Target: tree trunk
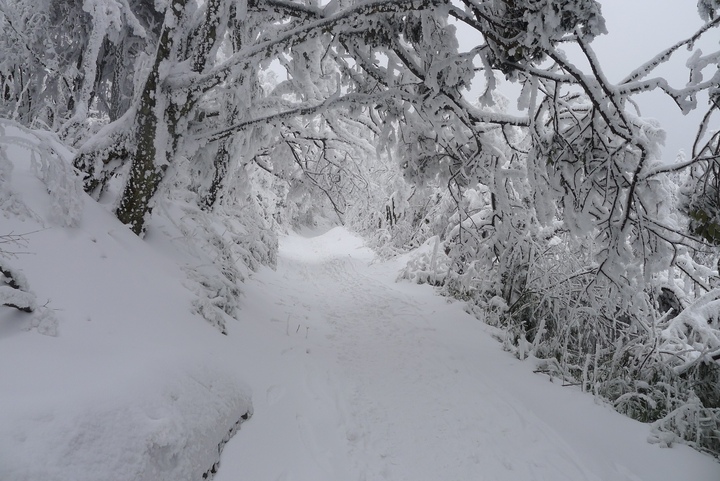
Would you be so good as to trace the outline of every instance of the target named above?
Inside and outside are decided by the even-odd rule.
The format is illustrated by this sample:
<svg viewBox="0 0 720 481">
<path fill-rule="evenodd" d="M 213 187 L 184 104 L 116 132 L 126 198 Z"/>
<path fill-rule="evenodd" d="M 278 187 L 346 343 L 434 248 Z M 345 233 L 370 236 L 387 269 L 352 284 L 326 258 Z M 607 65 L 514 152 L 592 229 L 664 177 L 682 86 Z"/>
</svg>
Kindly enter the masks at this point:
<svg viewBox="0 0 720 481">
<path fill-rule="evenodd" d="M 168 118 L 167 106 L 162 103 L 158 104 L 159 97 L 165 94 L 160 87 L 160 65 L 171 57 L 174 42 L 173 34 L 178 25 L 187 0 L 174 0 L 167 15 L 175 15 L 173 21 L 164 23 L 153 67 L 144 86 L 135 120 L 135 137 L 136 145 L 128 181 L 125 187 L 116 215 L 120 221 L 128 225 L 138 235 L 142 235 L 145 227 L 145 216 L 151 212 L 150 202 L 157 190 L 166 168 L 166 160 L 171 159 L 175 152 L 168 151 L 177 143 L 168 139 L 158 139 L 158 127 L 160 122 L 176 122 L 175 118 Z M 166 128 L 169 135 L 176 130 L 168 125 Z"/>
<path fill-rule="evenodd" d="M 202 198 L 201 205 L 202 210 L 211 211 L 218 200 L 223 187 L 225 178 L 227 175 L 230 162 L 230 154 L 228 150 L 227 140 L 221 140 L 214 158 L 213 165 L 213 178 L 210 186 L 208 190 Z"/>
</svg>

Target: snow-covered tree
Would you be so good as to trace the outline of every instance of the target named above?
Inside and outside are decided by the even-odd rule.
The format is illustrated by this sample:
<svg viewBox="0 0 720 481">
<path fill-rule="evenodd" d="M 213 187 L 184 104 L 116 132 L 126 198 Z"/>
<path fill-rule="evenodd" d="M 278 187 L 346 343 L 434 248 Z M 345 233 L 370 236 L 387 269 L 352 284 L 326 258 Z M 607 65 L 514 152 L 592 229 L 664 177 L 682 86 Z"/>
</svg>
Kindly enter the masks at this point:
<svg viewBox="0 0 720 481">
<path fill-rule="evenodd" d="M 339 55 L 339 42 L 368 35 L 363 26 L 374 19 L 430 7 L 430 1 L 391 2 L 387 0 L 352 4 L 336 12 L 334 4 L 323 7 L 278 1 L 246 2 L 219 0 L 200 4 L 193 1 L 168 2 L 163 11 L 165 17 L 153 57 L 149 59 L 146 76 L 136 87 L 135 102 L 122 117 L 108 125 L 81 147 L 76 166 L 87 173 L 86 186 L 89 191 L 102 191 L 109 177 L 121 167 L 130 163 L 125 189 L 117 209 L 117 216 L 138 234 L 142 232 L 154 196 L 166 170 L 177 156 L 191 156 L 207 143 L 237 141 L 230 138 L 237 136 L 245 137 L 246 148 L 259 151 L 279 138 L 279 125 L 287 119 L 316 114 L 332 106 L 360 101 L 371 102 L 378 99 L 348 91 L 320 92 L 310 95 L 310 77 L 328 75 L 313 70 L 325 64 L 308 58 L 311 45 L 323 47 L 331 58 Z M 285 65 L 293 82 L 280 84 L 289 91 L 277 93 L 272 99 L 264 98 L 257 86 L 258 67 L 297 51 Z M 223 172 L 222 162 L 212 162 L 211 168 Z M 210 185 L 210 197 L 218 196 L 213 191 L 219 183 L 215 182 Z M 245 163 L 254 156 L 250 151 Z"/>
<path fill-rule="evenodd" d="M 34 124 L 62 132 L 73 141 L 88 135 L 86 118 L 93 117 L 98 121 L 115 120 L 127 109 L 132 98 L 134 77 L 145 49 L 155 44 L 160 18 L 150 2 L 136 1 L 95 1 L 75 2 L 63 0 L 50 0 L 43 2 L 3 2 L 0 6 L 0 24 L 4 33 L 0 48 L 0 83 L 2 87 L 3 104 L 0 111 L 5 116 L 29 125 Z"/>
</svg>

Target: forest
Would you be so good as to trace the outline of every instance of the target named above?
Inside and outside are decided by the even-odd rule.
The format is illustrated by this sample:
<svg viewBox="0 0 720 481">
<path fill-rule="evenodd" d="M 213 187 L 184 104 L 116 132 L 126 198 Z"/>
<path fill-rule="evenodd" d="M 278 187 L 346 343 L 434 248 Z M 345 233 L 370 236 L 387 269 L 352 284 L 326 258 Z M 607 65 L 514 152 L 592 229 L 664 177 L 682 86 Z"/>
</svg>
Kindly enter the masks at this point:
<svg viewBox="0 0 720 481">
<path fill-rule="evenodd" d="M 72 155 L 72 166 L 60 167 L 53 148 L 41 148 L 43 180 L 54 195 L 54 210 L 67 226 L 77 222 L 77 207 L 67 176 L 141 238 L 151 238 L 158 223 L 173 224 L 196 250 L 212 254 L 213 266 L 187 272 L 197 294 L 193 308 L 222 334 L 239 314 L 244 280 L 256 269 L 276 263 L 278 235 L 327 217 L 361 235 L 379 257 L 387 258 L 423 248 L 400 272 L 398 280 L 432 285 L 439 294 L 464 301 L 466 310 L 503 333 L 498 340 L 519 359 L 533 359 L 536 370 L 605 400 L 619 412 L 652 425 L 661 443 L 683 442 L 700 451 L 720 457 L 720 44 L 720 0 L 698 0 L 697 12 L 704 25 L 695 32 L 667 32 L 667 44 L 616 83 L 608 79 L 592 45 L 595 38 L 607 34 L 601 2 L 593 0 L 187 0 L 0 0 L 0 127 L 42 131 L 63 143 Z M 650 91 L 668 97 L 682 114 L 699 113 L 691 151 L 680 157 L 662 151 L 666 127 L 642 116 L 637 99 Z M 43 309 L 26 293 L 28 280 L 16 269 L 14 256 L 0 255 L 0 303 L 27 313 Z M 683 84 L 675 84 L 657 72 L 679 56 L 686 58 Z M 13 200 L 2 188 L 10 164 L 0 146 L 0 211 L 13 213 Z M 4 229 L 0 217 L 0 254 L 22 239 Z M 467 48 L 459 33 L 476 35 L 478 42 Z M 710 38 L 715 50 L 703 51 L 695 44 Z M 518 94 L 510 99 L 501 86 L 512 85 Z"/>
</svg>

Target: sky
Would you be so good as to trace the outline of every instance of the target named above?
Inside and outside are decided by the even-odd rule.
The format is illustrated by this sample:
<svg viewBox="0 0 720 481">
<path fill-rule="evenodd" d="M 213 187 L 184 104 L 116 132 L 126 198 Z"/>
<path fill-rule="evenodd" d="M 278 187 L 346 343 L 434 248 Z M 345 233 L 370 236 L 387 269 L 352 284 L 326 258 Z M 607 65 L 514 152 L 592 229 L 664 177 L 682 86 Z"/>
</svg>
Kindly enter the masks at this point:
<svg viewBox="0 0 720 481">
<path fill-rule="evenodd" d="M 605 68 L 611 80 L 618 81 L 640 63 L 653 57 L 656 53 L 693 34 L 703 23 L 697 13 L 696 0 L 605 0 L 600 2 L 602 6 L 602 13 L 606 20 L 608 34 L 597 38 L 594 43 L 598 55 L 604 60 Z M 676 53 L 683 59 L 690 55 L 685 51 Z"/>
<path fill-rule="evenodd" d="M 634 69 L 651 59 L 659 52 L 692 35 L 703 23 L 697 13 L 696 0 L 600 0 L 608 34 L 596 38 L 592 45 L 610 82 L 618 82 Z M 703 100 L 699 100 L 699 108 L 687 116 L 683 116 L 673 101 L 659 93 L 649 93 L 637 98 L 643 117 L 657 119 L 668 133 L 661 160 L 666 164 L 675 161 L 678 151 L 683 150 L 689 155 L 694 139 L 697 126 L 705 110 Z M 670 62 L 656 71 L 666 77 L 675 88 L 684 85 L 688 73 L 684 65 L 691 53 L 682 49 L 675 54 Z M 718 48 L 718 33 L 711 33 L 697 44 L 705 53 Z M 473 37 L 471 32 L 460 31 L 461 50 L 472 48 L 474 42 L 480 41 L 479 36 Z M 517 96 L 518 89 L 505 85 L 502 89 L 511 100 Z M 568 51 L 568 55 L 573 58 L 572 52 Z"/>
<path fill-rule="evenodd" d="M 611 81 L 618 81 L 639 65 L 650 59 L 660 51 L 692 35 L 703 23 L 698 14 L 696 0 L 606 0 L 600 2 L 608 31 L 607 35 L 599 37 L 594 41 L 594 47 Z M 699 100 L 697 110 L 687 116 L 683 116 L 673 101 L 664 96 L 652 93 L 639 97 L 642 116 L 659 120 L 668 133 L 662 161 L 672 162 L 680 148 L 690 154 L 697 126 L 705 110 L 705 100 Z M 682 86 L 687 78 L 687 71 L 684 65 L 690 54 L 686 49 L 680 49 L 670 62 L 658 71 L 677 87 Z M 715 31 L 696 44 L 706 53 L 718 47 L 720 36 Z"/>
</svg>

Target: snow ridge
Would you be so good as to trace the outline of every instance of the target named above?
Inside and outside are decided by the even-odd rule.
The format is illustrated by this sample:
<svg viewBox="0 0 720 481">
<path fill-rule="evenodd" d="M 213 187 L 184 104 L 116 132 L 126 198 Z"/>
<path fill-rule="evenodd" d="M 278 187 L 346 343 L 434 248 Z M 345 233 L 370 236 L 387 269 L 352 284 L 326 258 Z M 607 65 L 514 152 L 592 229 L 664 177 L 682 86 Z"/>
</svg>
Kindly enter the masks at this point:
<svg viewBox="0 0 720 481">
<path fill-rule="evenodd" d="M 171 243 L 157 228 L 149 241 L 142 241 L 114 218 L 109 211 L 81 191 L 69 161 L 71 154 L 49 134 L 45 135 L 4 121 L 0 125 L 0 235 L 13 242 L 0 244 L 0 435 L 0 479 L 4 481 L 164 481 L 211 479 L 217 470 L 223 446 L 253 412 L 250 392 L 238 369 L 226 366 L 233 358 L 233 349 L 217 331 L 191 312 L 194 293 L 184 286 L 183 259 L 161 254 L 161 248 Z"/>
</svg>

